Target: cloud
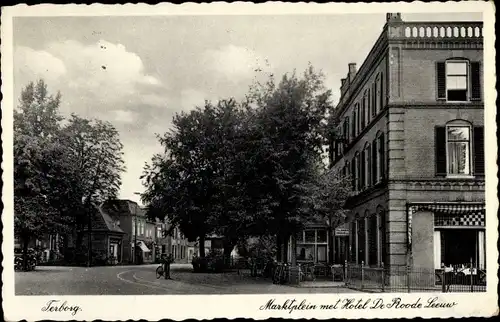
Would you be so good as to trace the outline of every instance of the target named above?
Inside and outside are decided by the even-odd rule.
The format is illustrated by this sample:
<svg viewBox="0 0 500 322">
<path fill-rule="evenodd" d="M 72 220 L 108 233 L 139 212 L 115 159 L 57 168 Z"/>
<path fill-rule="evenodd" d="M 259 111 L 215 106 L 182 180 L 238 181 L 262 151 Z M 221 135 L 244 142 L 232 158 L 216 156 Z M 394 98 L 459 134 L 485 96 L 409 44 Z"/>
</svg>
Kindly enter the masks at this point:
<svg viewBox="0 0 500 322">
<path fill-rule="evenodd" d="M 22 73 L 39 77 L 46 79 L 48 81 L 52 81 L 56 80 L 62 76 L 67 72 L 64 62 L 47 51 L 37 51 L 28 47 L 20 46 L 15 49 L 14 58 L 15 73 Z"/>
<path fill-rule="evenodd" d="M 114 116 L 114 120 L 121 123 L 125 123 L 127 124 L 132 123 L 136 120 L 137 116 L 136 113 L 133 112 L 128 110 L 114 110 L 113 112 Z"/>
<path fill-rule="evenodd" d="M 207 67 L 213 72 L 224 76 L 235 81 L 248 79 L 254 76 L 256 72 L 262 71 L 266 72 L 272 69 L 268 61 L 253 50 L 248 48 L 232 45 L 228 45 L 216 50 L 206 50 L 203 55 L 203 60 Z"/>
</svg>

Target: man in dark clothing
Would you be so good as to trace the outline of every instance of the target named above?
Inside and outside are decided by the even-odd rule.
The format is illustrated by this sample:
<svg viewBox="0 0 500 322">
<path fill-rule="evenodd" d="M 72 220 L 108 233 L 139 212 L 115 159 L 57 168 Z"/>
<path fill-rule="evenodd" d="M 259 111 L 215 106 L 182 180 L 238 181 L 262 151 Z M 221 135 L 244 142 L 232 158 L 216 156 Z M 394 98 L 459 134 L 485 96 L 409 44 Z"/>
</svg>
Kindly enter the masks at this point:
<svg viewBox="0 0 500 322">
<path fill-rule="evenodd" d="M 163 263 L 164 265 L 164 273 L 165 279 L 171 279 L 170 274 L 170 265 L 173 261 L 173 259 L 171 255 L 169 254 L 165 256 L 164 257 Z"/>
</svg>

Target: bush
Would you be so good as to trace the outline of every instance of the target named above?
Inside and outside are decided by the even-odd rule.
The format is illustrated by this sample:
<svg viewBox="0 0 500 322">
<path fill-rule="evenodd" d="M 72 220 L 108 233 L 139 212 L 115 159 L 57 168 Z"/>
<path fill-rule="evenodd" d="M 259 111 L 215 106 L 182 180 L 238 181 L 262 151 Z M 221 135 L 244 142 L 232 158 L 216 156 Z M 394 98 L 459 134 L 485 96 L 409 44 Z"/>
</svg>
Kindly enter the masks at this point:
<svg viewBox="0 0 500 322">
<path fill-rule="evenodd" d="M 193 257 L 192 262 L 194 272 L 212 272 L 216 273 L 224 271 L 225 266 L 225 262 L 224 257 L 221 251 L 217 250 L 212 250 L 207 256 L 203 258 L 196 256 Z"/>
</svg>

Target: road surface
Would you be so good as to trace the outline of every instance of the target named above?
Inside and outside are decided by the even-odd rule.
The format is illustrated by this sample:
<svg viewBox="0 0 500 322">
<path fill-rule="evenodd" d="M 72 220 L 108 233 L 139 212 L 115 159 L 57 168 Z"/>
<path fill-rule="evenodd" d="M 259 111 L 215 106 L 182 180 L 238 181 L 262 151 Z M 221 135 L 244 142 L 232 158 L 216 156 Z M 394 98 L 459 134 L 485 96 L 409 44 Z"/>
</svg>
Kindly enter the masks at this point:
<svg viewBox="0 0 500 322">
<path fill-rule="evenodd" d="M 337 287 L 308 288 L 283 285 L 275 285 L 268 279 L 250 277 L 246 274 L 239 275 L 235 272 L 219 274 L 201 273 L 192 273 L 192 266 L 185 264 L 173 264 L 171 271 L 172 280 L 156 279 L 155 270 L 158 265 L 92 267 L 88 268 L 80 267 L 59 267 L 39 266 L 35 272 L 15 272 L 15 295 L 158 295 L 181 294 L 261 294 L 272 293 L 276 294 L 285 293 L 354 293 L 355 291 L 349 289 Z"/>
</svg>

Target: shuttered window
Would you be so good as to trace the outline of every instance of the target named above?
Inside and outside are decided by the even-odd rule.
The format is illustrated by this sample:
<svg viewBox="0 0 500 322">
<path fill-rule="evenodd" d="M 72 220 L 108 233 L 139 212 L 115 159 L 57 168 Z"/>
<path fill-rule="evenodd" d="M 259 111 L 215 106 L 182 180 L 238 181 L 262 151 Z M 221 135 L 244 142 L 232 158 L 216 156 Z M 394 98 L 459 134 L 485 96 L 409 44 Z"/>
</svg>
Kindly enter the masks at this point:
<svg viewBox="0 0 500 322">
<path fill-rule="evenodd" d="M 474 127 L 473 131 L 473 135 L 474 141 L 473 139 L 474 161 L 474 175 L 484 175 L 485 173 L 484 147 L 484 131 L 483 127 Z"/>
<path fill-rule="evenodd" d="M 436 65 L 437 90 L 437 99 L 440 100 L 446 100 L 446 66 L 445 62 L 437 62 Z"/>
<path fill-rule="evenodd" d="M 447 169 L 446 160 L 446 127 L 435 127 L 435 149 L 436 171 L 436 176 L 446 176 L 447 172 L 446 167 Z"/>
<path fill-rule="evenodd" d="M 436 95 L 438 100 L 446 100 L 452 102 L 463 102 L 471 100 L 481 100 L 482 93 L 481 80 L 481 62 L 469 62 L 466 60 L 449 60 L 445 62 L 436 62 Z"/>
<path fill-rule="evenodd" d="M 483 127 L 474 127 L 473 129 L 468 125 L 461 121 L 451 122 L 446 126 L 439 126 L 435 128 L 435 150 L 436 176 L 475 175 L 484 175 L 484 132 Z"/>
<path fill-rule="evenodd" d="M 481 98 L 481 93 L 482 89 L 481 87 L 480 80 L 481 66 L 479 62 L 471 62 L 470 66 L 471 88 L 471 100 L 480 100 Z"/>
</svg>

